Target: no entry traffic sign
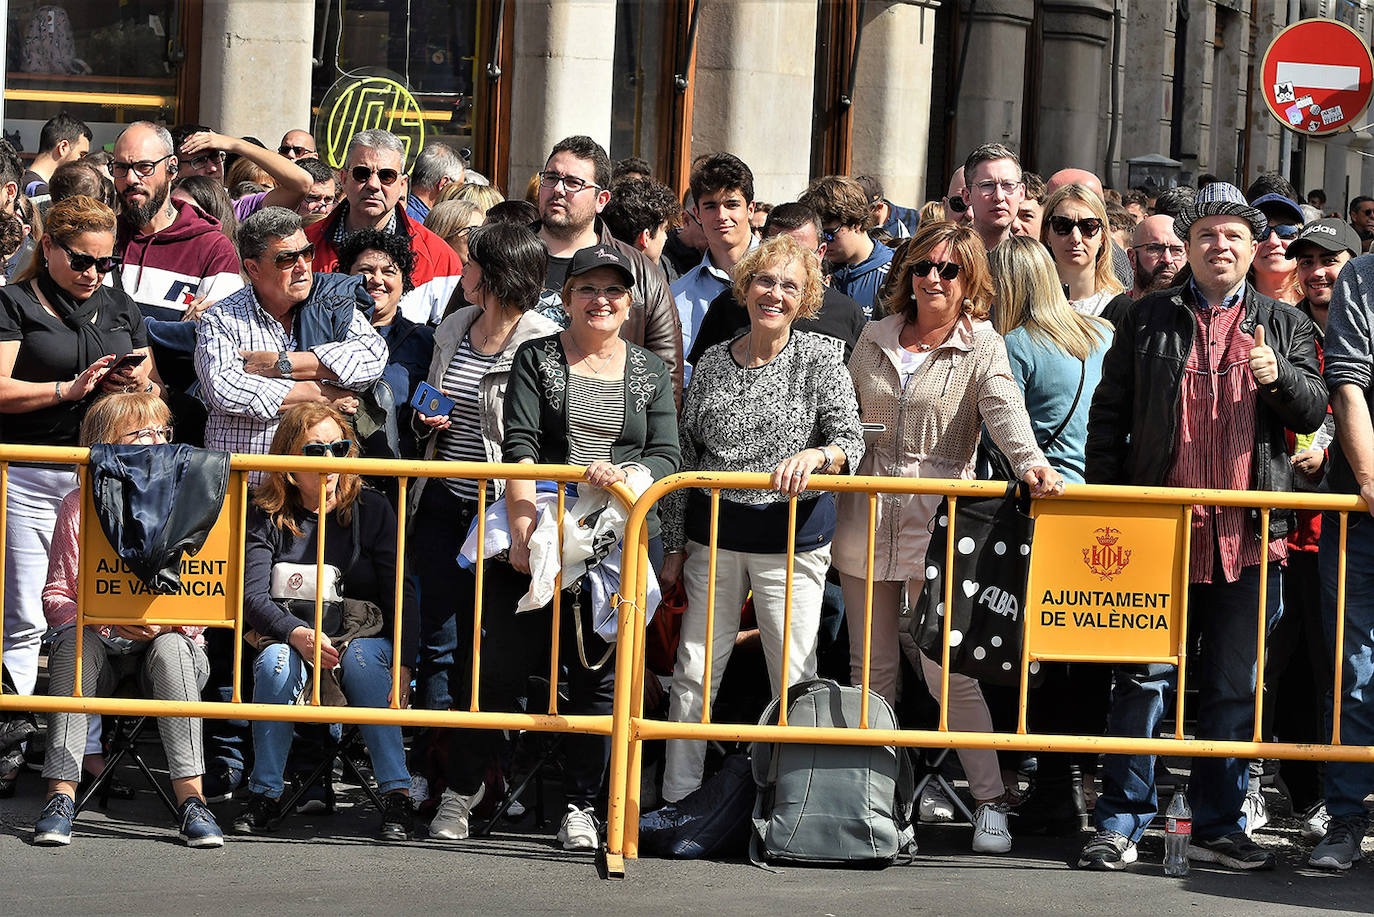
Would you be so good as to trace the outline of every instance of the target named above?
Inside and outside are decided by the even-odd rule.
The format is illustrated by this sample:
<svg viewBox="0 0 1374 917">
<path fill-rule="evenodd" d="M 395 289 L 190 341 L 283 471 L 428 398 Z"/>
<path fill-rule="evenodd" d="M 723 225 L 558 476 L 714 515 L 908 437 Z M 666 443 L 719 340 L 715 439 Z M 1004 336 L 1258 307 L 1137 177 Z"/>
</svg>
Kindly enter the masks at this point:
<svg viewBox="0 0 1374 917">
<path fill-rule="evenodd" d="M 1349 127 L 1369 105 L 1374 84 L 1374 58 L 1359 34 L 1341 21 L 1312 19 L 1292 24 L 1277 35 L 1264 55 L 1260 79 L 1263 96 L 1271 114 L 1289 129 L 1313 136 L 1330 134 Z"/>
</svg>

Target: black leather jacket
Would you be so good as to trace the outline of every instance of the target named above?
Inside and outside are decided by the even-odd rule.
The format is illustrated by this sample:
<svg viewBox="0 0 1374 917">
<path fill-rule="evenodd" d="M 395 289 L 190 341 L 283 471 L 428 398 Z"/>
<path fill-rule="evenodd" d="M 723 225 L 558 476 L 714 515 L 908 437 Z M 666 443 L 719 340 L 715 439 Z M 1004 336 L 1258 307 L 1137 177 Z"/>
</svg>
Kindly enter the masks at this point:
<svg viewBox="0 0 1374 917">
<path fill-rule="evenodd" d="M 1085 478 L 1090 483 L 1162 486 L 1177 453 L 1182 377 L 1196 329 L 1191 288 L 1185 285 L 1151 294 L 1138 301 L 1117 327 L 1115 339 L 1104 359 L 1101 379 L 1091 404 L 1086 450 Z M 1294 307 L 1258 294 L 1248 282 L 1244 289 L 1244 313 L 1240 328 L 1249 335 L 1259 323 L 1266 328 L 1266 342 L 1275 352 L 1279 371 L 1275 383 L 1258 388 L 1258 409 L 1251 477 L 1252 490 L 1292 491 L 1292 474 L 1284 430 L 1305 433 L 1318 429 L 1325 415 L 1328 396 L 1314 343 L 1315 325 Z M 1290 513 L 1271 513 L 1270 538 L 1284 537 L 1291 526 Z"/>
</svg>

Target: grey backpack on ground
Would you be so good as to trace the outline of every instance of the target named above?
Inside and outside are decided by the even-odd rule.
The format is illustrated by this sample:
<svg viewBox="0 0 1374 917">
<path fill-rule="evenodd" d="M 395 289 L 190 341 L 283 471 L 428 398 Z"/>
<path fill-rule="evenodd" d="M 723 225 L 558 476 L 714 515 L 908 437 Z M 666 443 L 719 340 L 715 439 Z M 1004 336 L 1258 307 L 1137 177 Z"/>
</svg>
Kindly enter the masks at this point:
<svg viewBox="0 0 1374 917">
<path fill-rule="evenodd" d="M 753 817 L 752 862 L 841 863 L 880 865 L 915 856 L 916 846 L 911 816 L 914 792 L 913 772 L 905 749 L 887 746 L 757 743 L 752 744 L 752 766 L 758 794 Z M 822 678 L 795 684 L 789 691 L 787 725 L 860 728 L 862 690 Z M 892 707 L 880 696 L 869 692 L 869 728 L 899 729 Z M 761 725 L 777 724 L 779 702 L 775 699 L 759 721 Z"/>
</svg>

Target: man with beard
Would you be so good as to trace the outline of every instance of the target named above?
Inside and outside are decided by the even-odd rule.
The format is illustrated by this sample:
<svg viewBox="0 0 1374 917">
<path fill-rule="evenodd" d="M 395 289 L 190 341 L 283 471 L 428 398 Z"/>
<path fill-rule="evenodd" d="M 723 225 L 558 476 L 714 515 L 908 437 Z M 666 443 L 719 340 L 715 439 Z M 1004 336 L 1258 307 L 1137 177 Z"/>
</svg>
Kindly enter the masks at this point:
<svg viewBox="0 0 1374 917">
<path fill-rule="evenodd" d="M 385 130 L 371 129 L 356 133 L 349 143 L 343 168 L 339 170 L 339 180 L 345 199 L 337 205 L 327 218 L 306 227 L 306 236 L 315 248 L 313 270 L 317 273 L 333 273 L 338 263 L 337 248 L 348 233 L 369 228 L 385 233 L 407 236 L 414 258 L 412 274 L 413 289 L 403 295 L 397 307 L 406 318 L 419 324 L 438 324 L 462 275 L 462 261 L 444 240 L 411 217 L 400 202 L 409 185 L 405 171 L 405 147 L 399 137 Z"/>
<path fill-rule="evenodd" d="M 155 360 L 163 380 L 174 393 L 183 393 L 196 381 L 190 356 L 195 346 L 195 321 L 206 306 L 242 288 L 237 251 L 216 222 L 191 206 L 169 199 L 170 184 L 179 170 L 172 139 L 165 128 L 146 121 L 132 123 L 116 140 L 111 165 L 120 212 L 115 252 L 124 259 L 121 271 L 112 275 L 115 285 L 136 300 L 145 318 Z M 179 429 L 186 430 L 189 422 L 178 403 L 174 405 Z"/>
<path fill-rule="evenodd" d="M 1135 228 L 1127 253 L 1135 282 L 1129 292 L 1130 298 L 1137 299 L 1149 293 L 1172 287 L 1174 278 L 1185 261 L 1185 247 L 1174 231 L 1174 220 L 1172 216 L 1154 215 L 1143 219 Z"/>
<path fill-rule="evenodd" d="M 553 149 L 540 176 L 538 211 L 539 219 L 532 227 L 549 251 L 548 267 L 539 309 L 565 326 L 567 322 L 560 296 L 573 255 L 581 249 L 599 244 L 615 247 L 629 260 L 634 278 L 630 316 L 620 329 L 622 338 L 652 351 L 668 365 L 674 381 L 675 398 L 680 405 L 683 380 L 683 339 L 678 312 L 660 268 L 632 246 L 615 239 L 599 215 L 610 200 L 611 163 L 603 147 L 588 136 L 578 135 L 561 140 Z"/>
</svg>

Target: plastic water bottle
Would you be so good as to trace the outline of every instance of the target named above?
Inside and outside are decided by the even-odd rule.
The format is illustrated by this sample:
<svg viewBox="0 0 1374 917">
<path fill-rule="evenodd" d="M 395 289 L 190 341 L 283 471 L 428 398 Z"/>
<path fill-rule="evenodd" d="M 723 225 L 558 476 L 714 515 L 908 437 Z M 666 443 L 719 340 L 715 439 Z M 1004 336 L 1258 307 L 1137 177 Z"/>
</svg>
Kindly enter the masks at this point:
<svg viewBox="0 0 1374 917">
<path fill-rule="evenodd" d="M 1166 812 L 1166 825 L 1164 871 L 1165 875 L 1179 877 L 1188 875 L 1189 863 L 1187 853 L 1191 837 L 1191 811 L 1184 792 L 1178 789 L 1174 794 Z"/>
</svg>

